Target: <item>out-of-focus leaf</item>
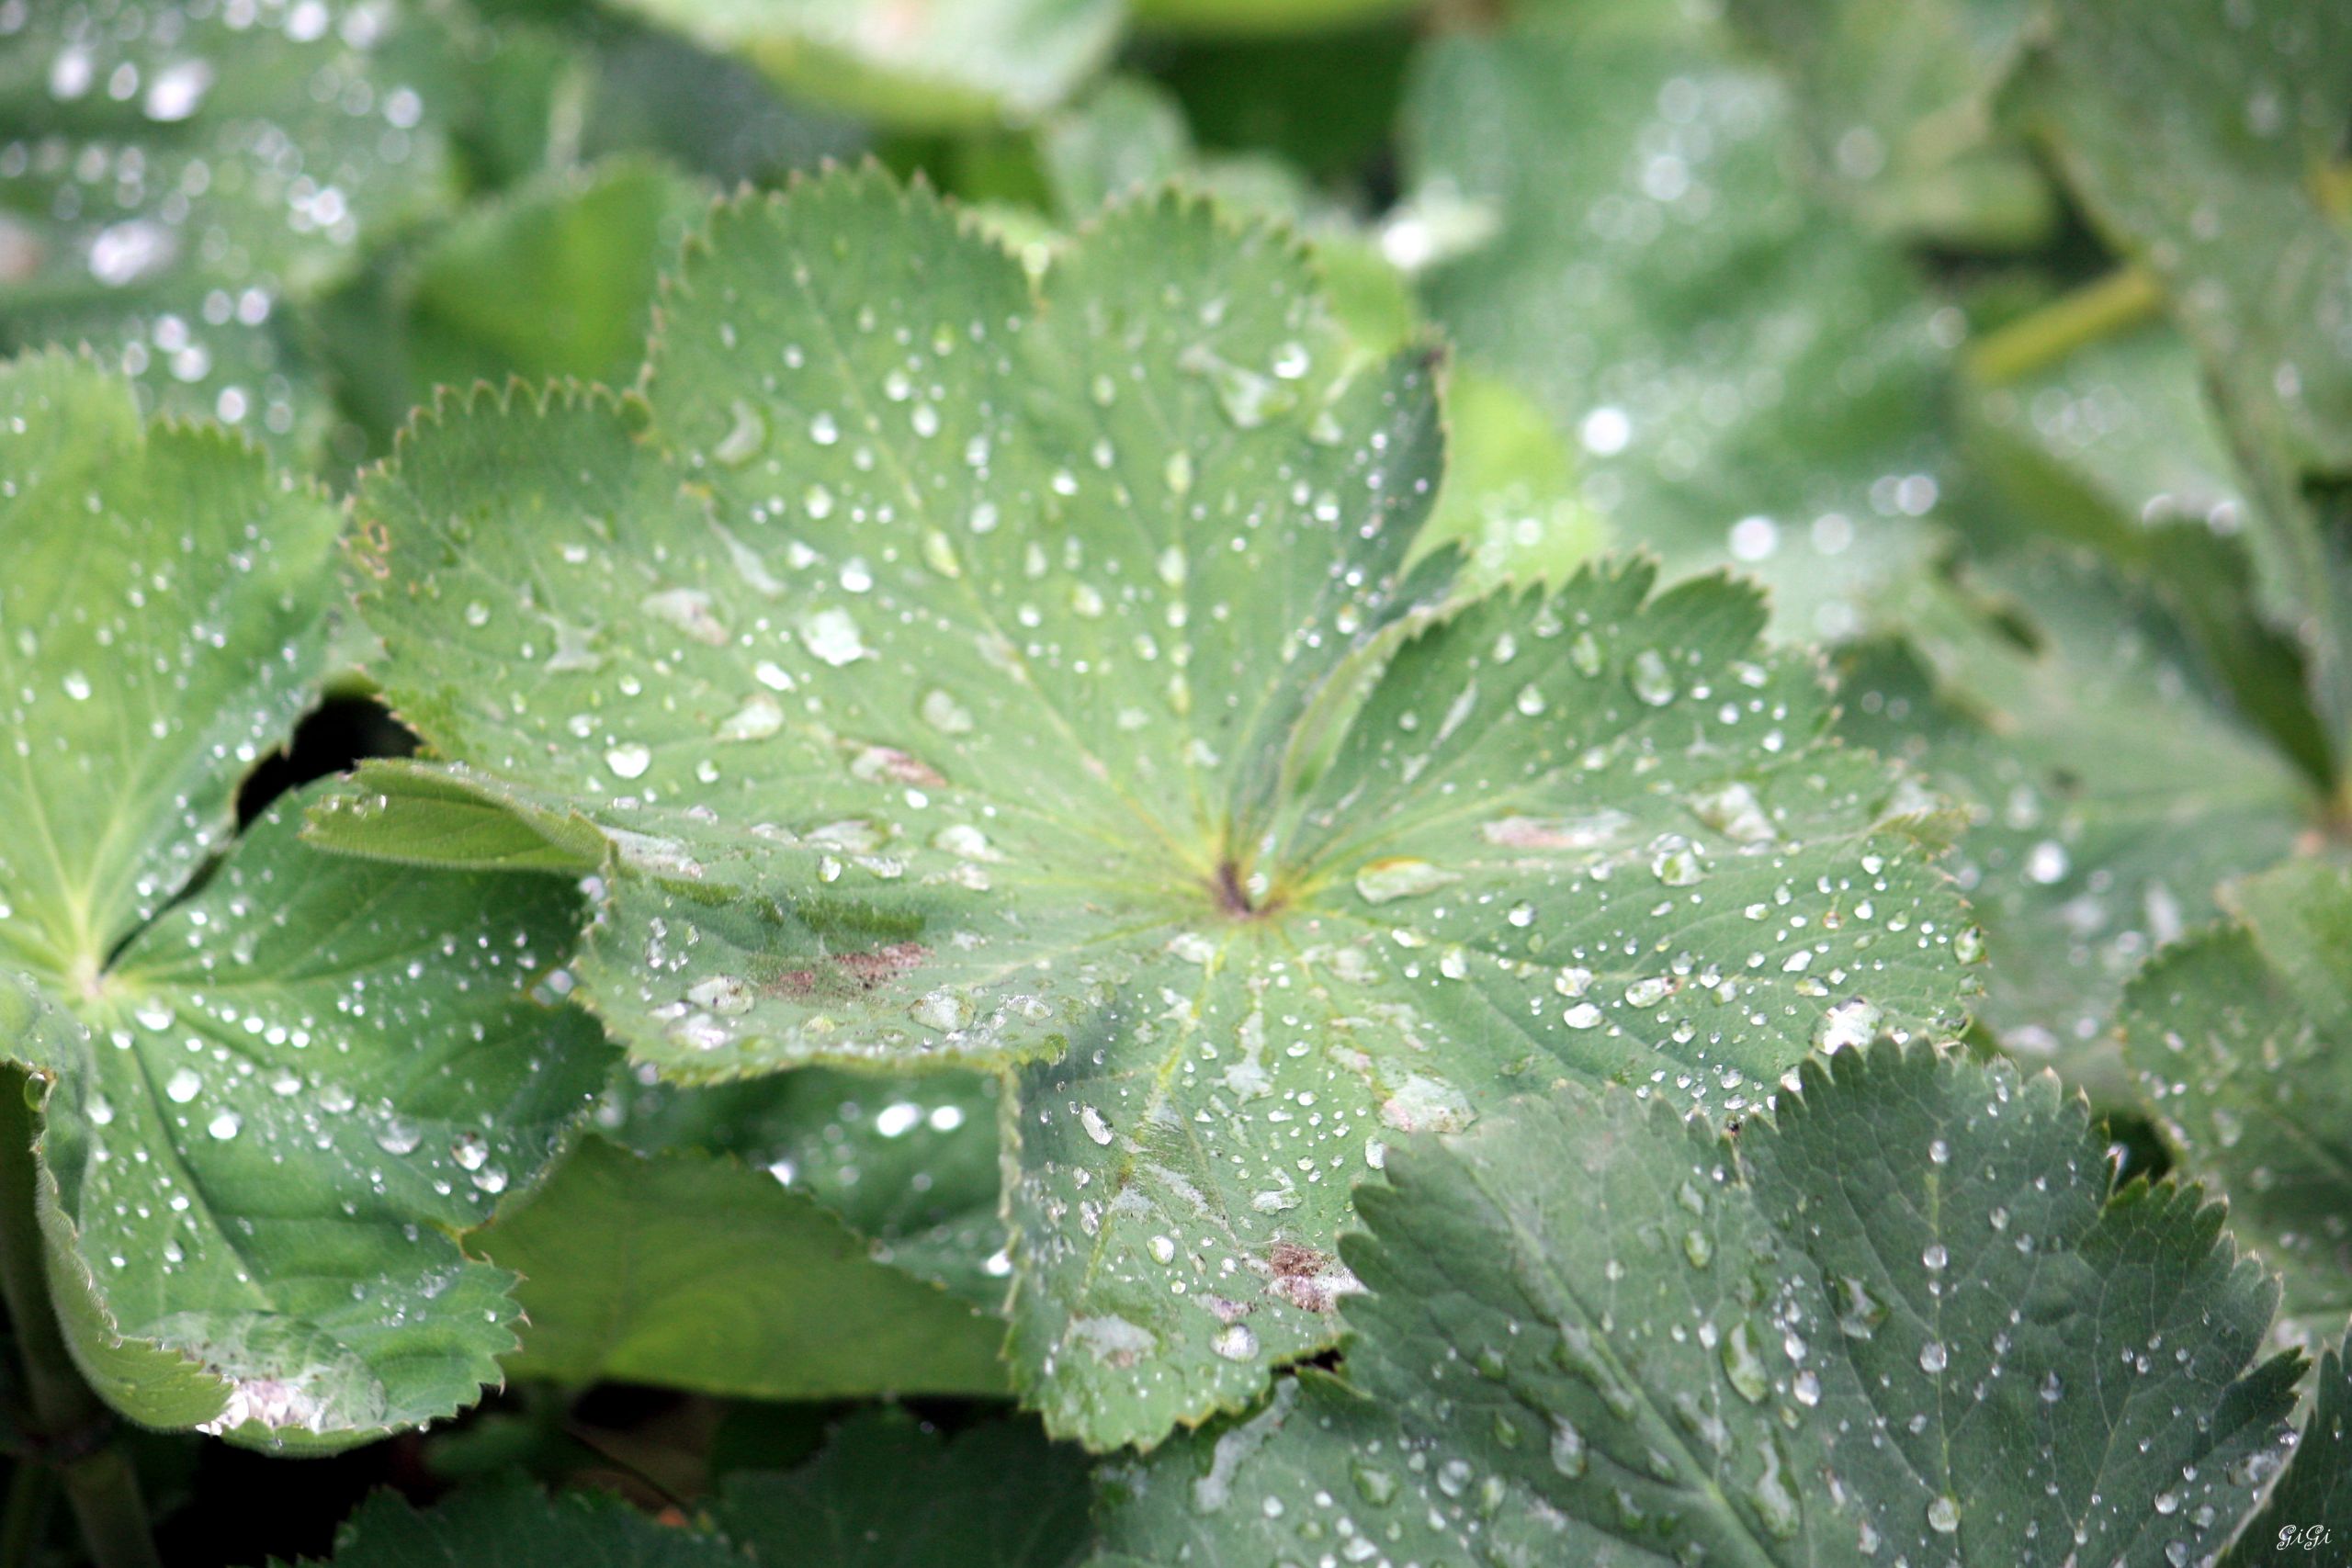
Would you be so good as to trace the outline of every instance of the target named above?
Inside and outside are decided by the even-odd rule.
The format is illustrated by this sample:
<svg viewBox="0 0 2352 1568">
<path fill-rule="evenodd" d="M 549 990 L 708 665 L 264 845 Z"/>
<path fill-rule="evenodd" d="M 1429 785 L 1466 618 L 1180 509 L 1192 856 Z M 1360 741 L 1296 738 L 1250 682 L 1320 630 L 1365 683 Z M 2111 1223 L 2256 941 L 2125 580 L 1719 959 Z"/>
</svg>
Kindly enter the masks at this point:
<svg viewBox="0 0 2352 1568">
<path fill-rule="evenodd" d="M 2340 529 L 2316 513 L 2306 487 L 2352 479 L 2352 227 L 2322 202 L 2327 161 L 2343 155 L 2352 114 L 2352 9 L 2278 0 L 2063 0 L 2047 38 L 2018 79 L 2010 105 L 2016 118 L 2047 142 L 2069 184 L 2110 242 L 2156 277 L 2216 387 L 2218 412 L 2255 491 L 2246 529 L 2272 612 L 2289 626 L 2309 621 L 2319 702 L 2339 750 L 2352 733 L 2352 557 Z"/>
<path fill-rule="evenodd" d="M 1924 578 L 1884 598 L 1875 610 L 1886 639 L 1860 645 L 1847 659 L 1841 734 L 1917 765 L 1933 788 L 1963 805 L 1972 821 L 1952 867 L 1984 931 L 1985 995 L 1976 1013 L 2012 1051 L 2058 1065 L 2109 1103 L 2130 1096 L 2112 1055 L 2112 1017 L 2123 986 L 2152 952 L 2214 914 L 2213 889 L 2223 878 L 2267 864 L 2296 842 L 2314 806 L 2309 781 L 2234 716 L 2170 617 L 2147 593 L 2132 592 L 2097 561 L 2043 548 L 1978 567 L 1972 589 Z M 1988 592 L 2016 606 L 2034 641 L 2027 645 Z"/>
<path fill-rule="evenodd" d="M 753 1080 L 691 1089 L 635 1080 L 616 1090 L 596 1118 L 609 1136 L 646 1154 L 684 1147 L 725 1152 L 815 1200 L 868 1242 L 873 1257 L 944 1288 L 973 1306 L 1001 1313 L 1010 1272 L 1001 1201 L 998 1080 L 979 1074 L 938 1073 L 896 1077 L 807 1068 Z"/>
<path fill-rule="evenodd" d="M 1989 527 L 2004 548 L 2052 535 L 2087 545 L 2165 599 L 2241 708 L 2317 782 L 2330 776 L 2332 744 L 2311 702 L 2301 652 L 2290 636 L 2267 626 L 2243 537 L 2252 507 L 2223 435 L 2210 414 L 2188 344 L 2168 326 L 2154 323 L 2078 347 L 2053 365 L 2021 367 L 1990 385 L 1971 382 L 1962 403 L 1973 472 L 1987 479 L 1996 501 L 1966 509 L 1972 526 Z"/>
<path fill-rule="evenodd" d="M 1030 119 L 1058 104 L 1107 58 L 1125 16 L 1122 0 L 622 0 L 625 8 L 712 48 L 738 51 L 806 98 L 902 127 L 923 130 L 970 128 Z"/>
<path fill-rule="evenodd" d="M 2278 1287 L 2221 1236 L 2222 1210 L 2190 1188 L 2109 1190 L 2107 1164 L 2083 1109 L 2051 1079 L 1884 1045 L 1804 1064 L 1802 1089 L 1727 1139 L 1630 1092 L 1565 1087 L 1470 1134 L 1401 1148 L 1359 1204 L 1369 1230 L 1346 1250 L 1368 1293 L 1351 1302 L 1347 1378 L 1370 1402 L 1304 1377 L 1259 1415 L 1178 1442 L 1112 1476 L 1102 1517 L 1108 1564 L 1312 1561 L 1327 1541 L 1365 1541 L 1364 1558 L 1401 1562 L 1807 1563 L 1876 1561 L 2000 1565 L 2076 1552 L 2130 1568 L 2162 1568 L 2218 1548 L 2277 1461 L 2298 1367 L 2290 1356 L 2252 1367 Z"/>
<path fill-rule="evenodd" d="M 1269 3 L 1254 3 L 1250 0 L 1134 0 L 1138 23 L 1149 28 L 1217 35 L 1273 35 L 1322 32 L 1355 27 L 1412 8 L 1418 0 L 1272 0 Z"/>
<path fill-rule="evenodd" d="M 2224 895 L 2238 920 L 2201 934 L 2159 957 L 2130 987 L 2124 1019 L 2128 1055 L 2195 1169 L 2214 1178 L 2231 1196 L 2236 1225 L 2287 1278 L 2288 1310 L 2312 1337 L 2334 1337 L 2352 1309 L 2352 874 L 2337 857 L 2290 862 L 2233 885 Z"/>
<path fill-rule="evenodd" d="M 1403 136 L 1416 199 L 1484 208 L 1498 229 L 1484 248 L 1430 270 L 1424 297 L 1471 365 L 1489 368 L 1531 392 L 1584 453 L 1583 497 L 1620 544 L 1653 547 L 1674 573 L 1731 561 L 1772 586 L 1779 636 L 1840 638 L 1858 628 L 1869 593 L 1923 556 L 1937 491 L 1939 344 L 1930 311 L 1900 255 L 1810 189 L 1792 171 L 1788 96 L 1759 70 L 1732 62 L 1713 35 L 1665 8 L 1602 29 L 1528 19 L 1496 36 L 1441 38 L 1420 59 Z"/>
<path fill-rule="evenodd" d="M 1577 461 L 1547 414 L 1511 387 L 1478 372 L 1465 369 L 1452 377 L 1445 389 L 1449 462 L 1438 502 L 1416 549 L 1457 543 L 1467 555 L 1463 575 L 1468 588 L 1477 592 L 1502 584 L 1558 583 L 1603 547 L 1608 529 L 1580 494 Z"/>
<path fill-rule="evenodd" d="M 1713 579 L 1655 595 L 1644 567 L 1589 567 L 1555 593 L 1489 597 L 1448 617 L 1450 557 L 1403 565 L 1436 487 L 1435 389 L 1421 355 L 1367 364 L 1333 321 L 1288 238 L 1173 197 L 1114 210 L 1033 280 L 929 197 L 843 175 L 726 209 L 670 292 L 641 409 L 566 399 L 451 406 L 366 488 L 358 552 L 390 699 L 463 780 L 536 820 L 589 819 L 608 837 L 605 915 L 578 964 L 584 993 L 645 1064 L 688 1082 L 818 1064 L 880 1071 L 978 1067 L 1005 1076 L 1016 1373 L 1054 1429 L 1101 1445 L 1144 1440 L 1256 1395 L 1272 1365 L 1331 1345 L 1348 1181 L 1397 1130 L 1464 1124 L 1501 1093 L 1554 1077 L 1640 1079 L 1680 1102 L 1742 1106 L 1821 1039 L 1951 1027 L 1967 979 L 1950 945 L 1965 920 L 1885 770 L 1822 740 L 1830 705 L 1813 664 L 1758 648 L 1764 610 L 1750 591 Z"/>
<path fill-rule="evenodd" d="M 172 9 L 172 26 L 123 26 L 86 6 L 45 4 L 10 8 L 15 28 L 0 40 L 0 349 L 85 341 L 133 377 L 148 407 L 173 413 L 216 416 L 290 454 L 312 450 L 332 419 L 324 390 L 289 321 L 300 305 L 353 271 L 364 245 L 447 208 L 456 192 L 455 125 L 470 111 L 469 81 L 444 21 L 385 6 L 274 6 L 240 26 L 235 6 Z"/>
<path fill-rule="evenodd" d="M 2021 146 L 1999 138 L 1993 101 L 2039 8 L 2033 0 L 1916 0 L 1894 6 L 1869 0 L 1730 0 L 1729 16 L 1786 72 L 1816 167 L 1852 199 L 1871 226 L 1896 233 L 1978 247 L 2016 247 L 2042 240 L 2057 216 L 2051 191 Z"/>
<path fill-rule="evenodd" d="M 577 1148 L 541 1190 L 476 1238 L 482 1255 L 525 1280 L 516 1293 L 528 1320 L 518 1353 L 504 1359 L 509 1373 L 582 1382 L 612 1379 L 758 1398 L 828 1398 L 880 1393 L 993 1393 L 1006 1389 L 1001 1322 L 868 1257 L 867 1246 L 803 1192 L 788 1191 L 766 1170 L 690 1150 L 645 1157 L 594 1138 Z"/>
<path fill-rule="evenodd" d="M 648 159 L 628 159 L 595 169 L 554 175 L 474 208 L 333 300 L 322 313 L 320 355 L 337 367 L 347 409 L 381 450 L 413 408 L 431 401 L 435 388 L 568 378 L 625 386 L 640 362 L 650 322 L 656 276 L 671 263 L 712 199 L 702 186 Z"/>
</svg>

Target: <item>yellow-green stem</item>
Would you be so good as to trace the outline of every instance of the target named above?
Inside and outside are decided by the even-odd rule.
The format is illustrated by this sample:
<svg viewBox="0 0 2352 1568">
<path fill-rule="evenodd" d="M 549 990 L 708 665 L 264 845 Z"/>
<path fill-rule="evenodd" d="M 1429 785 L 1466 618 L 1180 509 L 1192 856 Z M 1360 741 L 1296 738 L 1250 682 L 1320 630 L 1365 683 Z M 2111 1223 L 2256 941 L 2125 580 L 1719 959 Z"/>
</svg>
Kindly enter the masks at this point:
<svg viewBox="0 0 2352 1568">
<path fill-rule="evenodd" d="M 1996 387 L 2012 383 L 2060 361 L 2085 345 L 2154 319 L 2163 308 L 2163 290 L 2154 275 L 2143 268 L 2131 265 L 2073 291 L 1983 337 L 1966 353 L 1965 370 L 1980 386 Z"/>
</svg>

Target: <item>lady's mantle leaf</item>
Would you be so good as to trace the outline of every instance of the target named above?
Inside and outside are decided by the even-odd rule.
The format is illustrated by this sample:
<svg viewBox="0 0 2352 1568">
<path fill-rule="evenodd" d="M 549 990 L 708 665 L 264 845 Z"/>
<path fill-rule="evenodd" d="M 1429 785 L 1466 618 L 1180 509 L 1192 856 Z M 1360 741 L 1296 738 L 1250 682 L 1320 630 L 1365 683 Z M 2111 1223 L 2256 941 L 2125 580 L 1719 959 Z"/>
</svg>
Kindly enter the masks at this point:
<svg viewBox="0 0 2352 1568">
<path fill-rule="evenodd" d="M 719 1527 L 763 1562 L 792 1562 L 824 1568 L 1063 1568 L 1082 1556 L 1088 1541 L 1091 1491 L 1082 1454 L 1045 1441 L 1034 1422 L 1007 1420 L 978 1424 L 945 1438 L 899 1412 L 869 1409 L 842 1422 L 816 1458 L 790 1472 L 729 1476 L 713 1510 Z"/>
<path fill-rule="evenodd" d="M 14 826 L 0 846 L 0 1046 L 47 1085 L 40 1146 L 51 1269 L 71 1343 L 93 1382 L 125 1413 L 152 1425 L 207 1424 L 248 1438 L 323 1447 L 451 1413 L 471 1399 L 513 1341 L 504 1273 L 468 1260 L 454 1239 L 538 1168 L 606 1070 L 608 1055 L 586 1019 L 532 1001 L 523 988 L 574 941 L 579 896 L 552 879 L 413 873 L 321 854 L 296 840 L 300 807 L 268 814 L 220 860 L 239 775 L 283 739 L 318 680 L 334 514 L 320 499 L 269 479 L 256 454 L 213 430 L 141 429 L 126 388 L 62 360 L 43 357 L 0 369 L 0 474 L 12 568 L 0 581 L 0 679 L 15 761 L 0 776 L 0 813 Z"/>
<path fill-rule="evenodd" d="M 509 1483 L 466 1489 L 428 1511 L 416 1511 L 389 1493 L 371 1499 L 342 1528 L 333 1568 L 469 1568 L 494 1562 L 503 1568 L 731 1568 L 756 1563 L 817 1568 L 1065 1568 L 1087 1549 L 1090 1493 L 1082 1456 L 1043 1441 L 1032 1422 L 978 1423 L 946 1439 L 899 1411 L 866 1409 L 842 1422 L 817 1457 L 792 1472 L 730 1474 L 706 1511 L 690 1520 L 651 1518 L 617 1498 L 582 1492 L 548 1496 L 528 1484 Z"/>
<path fill-rule="evenodd" d="M 361 243 L 446 206 L 455 194 L 452 124 L 462 116 L 464 66 L 441 17 L 402 17 L 392 6 L 198 6 L 144 14 L 64 4 L 10 6 L 0 25 L 0 118 L 10 141 L 0 165 L 0 349 L 88 340 L 123 368 L 165 412 L 220 417 L 289 450 L 315 443 L 331 413 L 287 318 L 355 265 Z"/>
<path fill-rule="evenodd" d="M 2333 1336 L 2352 1308 L 2352 871 L 2335 858 L 2290 862 L 2223 888 L 2222 898 L 2242 922 L 2206 931 L 2161 955 L 2131 985 L 2123 1008 L 2127 1055 L 2194 1166 L 2228 1191 L 2240 1229 L 2286 1274 L 2288 1311 L 2323 1336 Z"/>
<path fill-rule="evenodd" d="M 1734 561 L 1773 587 L 1778 633 L 1792 638 L 1842 638 L 1855 628 L 1872 586 L 1927 551 L 1926 513 L 1937 499 L 1939 344 L 1929 310 L 1901 257 L 1793 174 L 1796 136 L 1786 95 L 1766 73 L 1737 62 L 1690 7 L 1623 7 L 1609 27 L 1565 27 L 1531 15 L 1497 37 L 1444 36 L 1423 51 L 1402 134 L 1421 210 L 1487 210 L 1500 226 L 1483 248 L 1430 268 L 1424 296 L 1472 366 L 1497 371 L 1534 395 L 1588 464 L 1583 491 L 1618 542 L 1654 547 L 1674 572 Z M 1436 227 L 1409 221 L 1388 229 L 1391 253 L 1409 261 L 1439 245 Z"/>
<path fill-rule="evenodd" d="M 950 4 L 896 5 L 868 0 L 624 0 L 625 7 L 712 47 L 739 51 L 797 95 L 890 123 L 922 129 L 970 128 L 1033 118 L 1052 107 L 1105 60 L 1125 17 L 1121 0 L 956 0 Z"/>
<path fill-rule="evenodd" d="M 992 1394 L 1004 1391 L 1001 1322 L 868 1256 L 868 1246 L 804 1192 L 788 1191 L 767 1171 L 688 1150 L 643 1159 L 600 1139 L 585 1142 L 536 1195 L 478 1238 L 486 1256 L 526 1280 L 516 1293 L 530 1321 L 510 1372 L 582 1383 L 612 1378 L 768 1399 L 854 1397 L 877 1393 Z"/>
<path fill-rule="evenodd" d="M 1184 1442 L 1114 1478 L 1104 1522 L 1113 1562 L 1316 1560 L 1318 1542 L 1363 1540 L 1365 1562 L 1710 1563 L 2097 1562 L 2164 1568 L 2217 1549 L 2277 1463 L 2297 1366 L 2285 1357 L 2251 1370 L 2277 1287 L 2221 1237 L 2221 1211 L 2190 1188 L 2109 1190 L 2109 1167 L 2079 1102 L 2063 1100 L 2055 1081 L 1884 1045 L 1804 1067 L 1804 1093 L 1726 1139 L 1626 1092 L 1566 1088 L 1473 1134 L 1402 1151 L 1361 1204 L 1370 1233 L 1344 1249 L 1370 1294 L 1349 1303 L 1348 1377 L 1371 1401 L 1306 1378 L 1257 1417 Z"/>
<path fill-rule="evenodd" d="M 2285 854 L 2305 829 L 2312 803 L 2308 784 L 2288 761 L 2239 722 L 2156 596 L 2118 582 L 2114 566 L 2041 547 L 1984 564 L 1963 584 L 1918 580 L 1881 597 L 1876 614 L 1904 638 L 1861 645 L 1848 656 L 1839 734 L 1918 765 L 1935 788 L 1965 806 L 1972 822 L 1951 864 L 1985 931 L 1986 996 L 1975 1013 L 2016 1054 L 2063 1065 L 2072 1081 L 2104 1100 L 2133 1098 L 2115 1055 L 2112 1017 L 2125 983 L 2155 949 L 2214 916 L 2213 886 Z M 2002 614 L 2030 616 L 2037 643 L 2022 647 Z"/>
<path fill-rule="evenodd" d="M 724 209 L 669 296 L 642 407 L 583 399 L 458 408 L 424 425 L 361 494 L 362 560 L 390 696 L 479 798 L 503 798 L 557 841 L 588 819 L 609 839 L 608 907 L 581 961 L 583 992 L 640 1058 L 690 1081 L 807 1065 L 977 1066 L 1010 1072 L 1017 1367 L 1054 1428 L 1098 1443 L 1151 1438 L 1261 1388 L 1268 1365 L 1331 1343 L 1348 1189 L 1396 1131 L 1463 1125 L 1498 1093 L 1557 1077 L 1644 1081 L 1679 1102 L 1746 1107 L 1813 1045 L 1952 1022 L 1961 916 L 1871 758 L 1822 742 L 1828 703 L 1810 663 L 1758 654 L 1757 595 L 1716 579 L 1653 598 L 1645 567 L 1591 569 L 1550 597 L 1491 598 L 1438 621 L 1452 554 L 1400 572 L 1439 468 L 1430 370 L 1418 355 L 1363 367 L 1283 240 L 1172 199 L 1114 211 L 1039 285 L 925 197 L 861 175 Z"/>
</svg>

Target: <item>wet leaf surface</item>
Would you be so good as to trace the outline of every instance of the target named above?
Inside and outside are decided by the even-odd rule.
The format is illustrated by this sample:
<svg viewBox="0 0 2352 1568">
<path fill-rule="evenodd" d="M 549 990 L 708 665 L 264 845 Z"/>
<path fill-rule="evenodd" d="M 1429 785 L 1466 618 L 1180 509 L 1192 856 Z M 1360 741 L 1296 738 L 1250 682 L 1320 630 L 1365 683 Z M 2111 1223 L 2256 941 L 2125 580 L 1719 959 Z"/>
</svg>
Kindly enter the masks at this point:
<svg viewBox="0 0 2352 1568">
<path fill-rule="evenodd" d="M 1466 1124 L 1498 1094 L 1554 1078 L 1642 1081 L 1686 1104 L 1751 1105 L 1815 1043 L 1956 1022 L 1962 919 L 1890 776 L 1869 757 L 1823 743 L 1828 699 L 1810 662 L 1761 651 L 1756 594 L 1716 579 L 1654 596 L 1643 567 L 1595 567 L 1551 595 L 1494 596 L 1443 617 L 1451 555 L 1402 570 L 1435 481 L 1434 391 L 1417 355 L 1370 367 L 1351 353 L 1284 238 L 1171 198 L 1120 209 L 1058 261 L 1040 287 L 929 198 L 862 175 L 724 209 L 670 293 L 642 408 L 582 398 L 447 407 L 362 495 L 359 554 L 389 695 L 469 790 L 561 839 L 590 821 L 608 841 L 605 908 L 578 966 L 584 996 L 640 1060 L 689 1082 L 812 1065 L 1005 1073 L 1016 1373 L 1054 1429 L 1098 1444 L 1144 1439 L 1252 1396 L 1272 1366 L 1332 1342 L 1347 1191 L 1396 1132 Z M 408 809 L 394 787 L 318 823 L 324 840 L 353 848 Z"/>
<path fill-rule="evenodd" d="M 1356 1337 L 1343 1370 L 1359 1396 L 1313 1376 L 1284 1382 L 1269 1406 L 1111 1473 L 1103 1515 L 1107 1563 L 1310 1559 L 1335 1542 L 1370 1562 L 2035 1562 L 2052 1550 L 2148 1567 L 2215 1551 L 2279 1463 L 2297 1364 L 2287 1357 L 2249 1369 L 2276 1300 L 2276 1284 L 2220 1237 L 2221 1210 L 2190 1189 L 2133 1187 L 2111 1195 L 2102 1147 L 2054 1080 L 1883 1045 L 1805 1066 L 1804 1092 L 1726 1139 L 1623 1090 L 1563 1089 L 1471 1134 L 1397 1150 L 1344 1254 L 1369 1292 L 1344 1308 Z"/>
</svg>

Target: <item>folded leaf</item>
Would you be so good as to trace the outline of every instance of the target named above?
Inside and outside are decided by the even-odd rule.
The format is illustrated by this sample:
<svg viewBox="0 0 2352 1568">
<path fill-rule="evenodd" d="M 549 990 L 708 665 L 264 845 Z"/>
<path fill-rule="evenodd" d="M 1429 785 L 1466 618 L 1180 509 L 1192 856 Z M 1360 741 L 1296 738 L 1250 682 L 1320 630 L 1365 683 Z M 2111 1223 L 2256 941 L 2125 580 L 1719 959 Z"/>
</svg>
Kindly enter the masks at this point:
<svg viewBox="0 0 2352 1568">
<path fill-rule="evenodd" d="M 141 428 L 124 384 L 50 356 L 0 368 L 0 400 L 14 432 L 0 451 L 14 558 L 0 588 L 1 654 L 18 763 L 0 782 L 0 809 L 16 827 L 0 847 L 0 1048 L 40 1080 L 42 1220 L 61 1316 L 82 1370 L 117 1408 L 151 1426 L 206 1425 L 244 1441 L 325 1449 L 448 1415 L 472 1400 L 512 1340 L 508 1274 L 469 1259 L 457 1239 L 543 1165 L 609 1071 L 611 1054 L 584 1016 L 536 1000 L 530 987 L 575 942 L 582 910 L 577 891 L 554 879 L 426 874 L 324 854 L 297 841 L 302 802 L 287 802 L 233 840 L 233 791 L 258 756 L 281 745 L 320 680 L 334 511 L 305 489 L 270 478 L 255 452 L 215 429 Z"/>
</svg>

